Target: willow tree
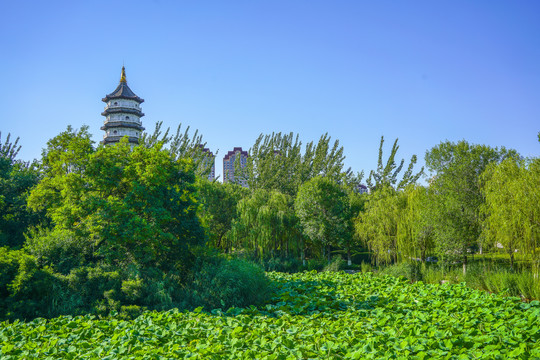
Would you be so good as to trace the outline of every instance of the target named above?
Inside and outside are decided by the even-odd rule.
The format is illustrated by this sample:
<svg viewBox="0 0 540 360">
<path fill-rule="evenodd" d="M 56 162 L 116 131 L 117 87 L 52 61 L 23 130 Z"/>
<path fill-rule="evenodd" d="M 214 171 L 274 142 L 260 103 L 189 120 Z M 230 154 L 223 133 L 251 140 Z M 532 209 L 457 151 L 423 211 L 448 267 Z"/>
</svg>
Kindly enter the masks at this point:
<svg viewBox="0 0 540 360">
<path fill-rule="evenodd" d="M 272 257 L 276 255 L 287 256 L 295 249 L 299 249 L 298 242 L 300 236 L 297 225 L 297 220 L 292 206 L 293 198 L 276 190 L 269 191 L 261 189 L 253 190 L 251 195 L 239 201 L 237 207 L 238 216 L 233 222 L 230 237 L 234 247 L 239 250 L 244 249 L 250 252 L 256 258 Z"/>
<path fill-rule="evenodd" d="M 429 202 L 432 201 L 432 194 L 429 188 L 420 185 L 412 184 L 405 189 L 402 195 L 405 201 L 404 206 L 400 211 L 400 215 L 398 220 L 397 239 L 397 246 L 402 257 L 420 259 L 423 263 L 426 259 L 427 254 L 434 250 L 434 234 L 433 227 L 430 221 L 429 206 Z"/>
<path fill-rule="evenodd" d="M 359 214 L 355 222 L 355 229 L 358 236 L 363 239 L 372 253 L 377 264 L 395 262 L 398 260 L 399 253 L 398 248 L 398 229 L 401 223 L 400 217 L 404 210 L 406 202 L 405 198 L 402 192 L 396 192 L 391 186 L 384 186 L 371 193 L 365 205 L 365 211 Z"/>
<path fill-rule="evenodd" d="M 490 164 L 482 176 L 483 191 L 485 198 L 485 205 L 484 209 L 486 216 L 483 229 L 486 240 L 494 244 L 498 243 L 503 246 L 504 250 L 508 253 L 512 268 L 514 264 L 514 253 L 517 251 L 532 260 L 536 265 L 537 274 L 540 257 L 537 250 L 540 246 L 540 159 L 522 160 L 514 158 L 509 158 L 498 164 Z"/>
</svg>

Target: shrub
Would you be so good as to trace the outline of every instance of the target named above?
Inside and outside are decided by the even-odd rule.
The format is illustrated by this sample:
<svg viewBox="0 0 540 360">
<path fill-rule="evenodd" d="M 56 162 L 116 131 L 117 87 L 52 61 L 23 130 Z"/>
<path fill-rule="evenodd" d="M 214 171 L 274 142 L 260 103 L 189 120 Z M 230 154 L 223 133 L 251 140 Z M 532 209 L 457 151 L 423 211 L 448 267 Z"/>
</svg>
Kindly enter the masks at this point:
<svg viewBox="0 0 540 360">
<path fill-rule="evenodd" d="M 40 268 L 37 263 L 37 260 L 31 256 L 27 255 L 20 258 L 17 274 L 13 280 L 8 286 L 9 295 L 7 302 L 9 310 L 6 314 L 6 318 L 20 318 L 28 320 L 37 317 L 45 317 L 49 318 L 72 312 L 74 307 L 71 299 L 76 295 L 69 289 L 66 277 L 53 271 L 50 267 Z"/>
<path fill-rule="evenodd" d="M 25 250 L 30 254 L 35 256 L 40 266 L 49 266 L 59 273 L 67 275 L 71 270 L 84 264 L 86 258 L 90 257 L 90 241 L 76 236 L 70 231 L 63 229 L 50 230 L 41 228 L 35 228 L 27 237 L 25 245 Z"/>
<path fill-rule="evenodd" d="M 338 255 L 333 257 L 330 263 L 327 264 L 323 269 L 323 271 L 328 272 L 336 272 L 344 269 L 346 264 L 346 263 L 342 258 L 342 257 Z"/>
<path fill-rule="evenodd" d="M 370 263 L 368 262 L 362 262 L 360 268 L 362 273 L 374 272 L 373 271 L 373 269 Z"/>
<path fill-rule="evenodd" d="M 277 272 L 292 273 L 299 272 L 302 267 L 302 262 L 298 258 L 294 257 L 271 257 L 273 258 L 264 259 L 261 264 L 267 272 L 273 271 Z"/>
<path fill-rule="evenodd" d="M 270 283 L 265 274 L 263 269 L 254 263 L 239 259 L 228 260 L 220 257 L 209 258 L 198 266 L 201 266 L 193 272 L 193 276 L 187 290 L 191 307 L 203 306 L 206 310 L 210 310 L 218 308 L 225 309 L 232 307 L 245 307 L 251 305 L 257 305 L 263 303 L 268 297 L 270 290 Z"/>
<path fill-rule="evenodd" d="M 393 265 L 384 268 L 381 272 L 383 274 L 390 275 L 396 277 L 404 277 L 412 281 L 421 281 L 423 278 L 422 269 L 423 265 L 419 262 L 405 262 Z"/>
<path fill-rule="evenodd" d="M 0 301 L 5 298 L 9 295 L 8 286 L 16 277 L 21 259 L 26 256 L 28 256 L 21 251 L 17 250 L 11 250 L 6 247 L 0 247 Z"/>
</svg>

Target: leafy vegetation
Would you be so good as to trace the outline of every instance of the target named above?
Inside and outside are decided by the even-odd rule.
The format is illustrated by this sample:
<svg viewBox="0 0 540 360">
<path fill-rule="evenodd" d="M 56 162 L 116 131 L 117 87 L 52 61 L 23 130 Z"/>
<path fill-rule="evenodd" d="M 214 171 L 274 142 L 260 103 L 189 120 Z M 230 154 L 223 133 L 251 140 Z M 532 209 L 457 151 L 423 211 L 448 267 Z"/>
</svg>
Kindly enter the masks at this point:
<svg viewBox="0 0 540 360">
<path fill-rule="evenodd" d="M 290 359 L 300 358 L 323 359 L 374 359 L 387 358 L 420 359 L 443 358 L 527 359 L 540 357 L 540 302 L 523 303 L 519 299 L 501 296 L 470 289 L 463 285 L 427 285 L 387 276 L 375 277 L 370 274 L 325 273 L 269 274 L 276 285 L 276 293 L 270 302 L 261 307 L 231 308 L 226 311 L 215 310 L 210 313 L 197 309 L 191 312 L 179 312 L 175 310 L 164 312 L 146 312 L 134 320 L 123 320 L 116 317 L 101 319 L 92 316 L 62 317 L 49 320 L 37 319 L 30 322 L 3 322 L 0 327 L 0 356 L 4 359 L 27 358 L 54 359 L 184 358 L 189 357 L 197 359 L 215 358 Z"/>
</svg>

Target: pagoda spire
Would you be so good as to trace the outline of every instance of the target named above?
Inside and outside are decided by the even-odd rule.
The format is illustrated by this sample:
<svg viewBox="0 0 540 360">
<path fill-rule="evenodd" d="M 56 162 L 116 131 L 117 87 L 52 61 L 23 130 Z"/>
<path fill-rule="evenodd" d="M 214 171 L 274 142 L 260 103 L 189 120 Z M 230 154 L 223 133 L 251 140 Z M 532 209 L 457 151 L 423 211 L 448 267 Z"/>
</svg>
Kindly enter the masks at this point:
<svg viewBox="0 0 540 360">
<path fill-rule="evenodd" d="M 125 68 L 123 65 L 122 69 L 120 83 L 127 83 L 127 81 L 125 72 Z"/>
</svg>

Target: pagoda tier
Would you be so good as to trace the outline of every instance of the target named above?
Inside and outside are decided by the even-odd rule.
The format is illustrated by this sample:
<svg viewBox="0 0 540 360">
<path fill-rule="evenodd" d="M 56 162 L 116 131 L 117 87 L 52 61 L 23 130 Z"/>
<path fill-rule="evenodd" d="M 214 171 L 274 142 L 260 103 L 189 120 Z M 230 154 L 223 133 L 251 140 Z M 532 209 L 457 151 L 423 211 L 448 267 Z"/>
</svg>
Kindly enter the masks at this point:
<svg viewBox="0 0 540 360">
<path fill-rule="evenodd" d="M 140 131 L 144 131 L 145 129 L 144 127 L 139 124 L 128 122 L 124 122 L 121 121 L 117 122 L 109 122 L 104 124 L 100 129 L 106 131 L 107 129 L 124 127 L 129 128 L 136 129 Z"/>
</svg>

